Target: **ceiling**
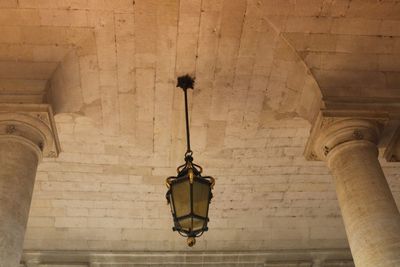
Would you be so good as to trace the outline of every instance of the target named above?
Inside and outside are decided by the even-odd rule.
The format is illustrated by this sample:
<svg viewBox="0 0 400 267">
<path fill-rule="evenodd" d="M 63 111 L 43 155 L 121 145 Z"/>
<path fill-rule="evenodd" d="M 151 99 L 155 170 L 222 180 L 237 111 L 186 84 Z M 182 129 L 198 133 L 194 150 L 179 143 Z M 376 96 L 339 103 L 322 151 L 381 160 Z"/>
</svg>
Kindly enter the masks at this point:
<svg viewBox="0 0 400 267">
<path fill-rule="evenodd" d="M 303 152 L 315 112 L 321 105 L 321 99 L 374 99 L 398 101 L 400 85 L 400 1 L 354 0 L 135 0 L 2 0 L 0 4 L 0 102 L 50 103 L 55 111 L 62 152 L 58 159 L 46 159 L 39 167 L 25 243 L 26 250 L 128 250 L 169 251 L 186 250 L 185 242 L 170 230 L 171 220 L 165 198 L 164 178 L 175 173 L 175 167 L 182 162 L 184 149 L 183 98 L 181 91 L 175 88 L 177 76 L 188 73 L 196 77 L 195 90 L 190 93 L 192 139 L 195 161 L 203 166 L 206 173 L 216 177 L 215 197 L 210 210 L 210 231 L 198 240 L 195 250 L 239 250 L 348 248 L 330 173 L 322 162 L 306 162 Z M 396 199 L 400 199 L 400 171 L 396 164 L 385 164 L 385 170 Z"/>
</svg>

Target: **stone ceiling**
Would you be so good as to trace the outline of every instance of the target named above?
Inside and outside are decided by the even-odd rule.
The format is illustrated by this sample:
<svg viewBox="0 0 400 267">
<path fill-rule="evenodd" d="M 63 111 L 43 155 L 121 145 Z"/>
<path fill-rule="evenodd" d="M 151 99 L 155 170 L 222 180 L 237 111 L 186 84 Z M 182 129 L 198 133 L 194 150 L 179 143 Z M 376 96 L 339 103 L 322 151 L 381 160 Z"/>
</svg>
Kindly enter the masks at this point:
<svg viewBox="0 0 400 267">
<path fill-rule="evenodd" d="M 63 152 L 58 159 L 45 160 L 39 168 L 25 244 L 26 250 L 186 250 L 185 242 L 170 230 L 171 221 L 164 197 L 164 177 L 174 174 L 176 165 L 181 163 L 184 151 L 183 94 L 175 88 L 176 76 L 188 73 L 196 76 L 196 88 L 191 95 L 191 122 L 195 160 L 204 167 L 207 173 L 218 178 L 211 210 L 210 232 L 200 239 L 194 250 L 238 250 L 346 248 L 347 243 L 330 175 L 323 163 L 306 161 L 302 154 L 315 110 L 321 106 L 320 99 L 363 101 L 367 98 L 382 101 L 398 101 L 400 85 L 400 1 L 351 0 L 163 0 L 0 0 L 0 102 L 51 103 L 56 113 L 56 120 Z M 386 164 L 385 170 L 396 199 L 400 198 L 400 179 L 398 165 Z"/>
</svg>

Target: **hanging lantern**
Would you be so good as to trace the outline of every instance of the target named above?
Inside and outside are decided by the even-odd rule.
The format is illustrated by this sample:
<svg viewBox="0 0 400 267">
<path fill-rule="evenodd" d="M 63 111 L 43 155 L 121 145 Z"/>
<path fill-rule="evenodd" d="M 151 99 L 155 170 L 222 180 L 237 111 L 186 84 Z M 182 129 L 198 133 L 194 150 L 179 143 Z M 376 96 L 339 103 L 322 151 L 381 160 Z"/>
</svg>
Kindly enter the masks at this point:
<svg viewBox="0 0 400 267">
<path fill-rule="evenodd" d="M 190 148 L 190 139 L 187 96 L 187 89 L 193 89 L 194 80 L 188 75 L 179 77 L 177 87 L 183 88 L 185 101 L 186 128 L 187 142 L 187 150 L 185 154 L 185 163 L 177 168 L 178 175 L 166 178 L 166 184 L 168 188 L 166 196 L 169 205 L 170 205 L 174 223 L 173 231 L 176 231 L 183 236 L 187 238 L 187 244 L 192 247 L 196 242 L 195 238 L 200 236 L 208 229 L 207 225 L 209 220 L 208 215 L 209 205 L 212 198 L 212 190 L 215 183 L 214 177 L 206 176 L 202 176 L 202 167 L 193 163 L 192 152 Z"/>
</svg>

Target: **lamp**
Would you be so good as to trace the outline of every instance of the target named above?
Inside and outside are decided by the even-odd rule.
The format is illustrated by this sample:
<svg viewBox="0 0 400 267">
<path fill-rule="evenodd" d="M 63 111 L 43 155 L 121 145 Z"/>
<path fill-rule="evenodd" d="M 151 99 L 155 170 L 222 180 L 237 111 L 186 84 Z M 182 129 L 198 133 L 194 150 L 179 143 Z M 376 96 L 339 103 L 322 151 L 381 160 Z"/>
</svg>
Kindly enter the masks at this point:
<svg viewBox="0 0 400 267">
<path fill-rule="evenodd" d="M 211 191 L 215 183 L 215 179 L 209 176 L 202 176 L 202 167 L 193 163 L 193 153 L 190 147 L 190 138 L 188 112 L 187 89 L 193 89 L 194 79 L 188 75 L 178 77 L 177 87 L 180 87 L 184 92 L 185 108 L 186 126 L 187 148 L 185 155 L 185 163 L 177 168 L 178 175 L 169 177 L 165 180 L 168 190 L 166 194 L 167 201 L 170 206 L 174 224 L 173 231 L 177 231 L 181 235 L 187 238 L 187 243 L 191 248 L 196 242 L 195 238 L 200 236 L 208 229 L 207 225 L 209 220 L 208 215 L 209 205 L 212 197 Z"/>
</svg>

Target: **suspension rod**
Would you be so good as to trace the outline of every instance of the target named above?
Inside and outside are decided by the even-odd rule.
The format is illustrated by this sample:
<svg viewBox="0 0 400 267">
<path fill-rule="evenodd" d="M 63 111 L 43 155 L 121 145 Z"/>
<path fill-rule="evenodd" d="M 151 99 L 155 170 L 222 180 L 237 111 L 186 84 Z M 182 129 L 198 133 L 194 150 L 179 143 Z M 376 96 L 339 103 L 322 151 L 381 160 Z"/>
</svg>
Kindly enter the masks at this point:
<svg viewBox="0 0 400 267">
<path fill-rule="evenodd" d="M 190 139 L 189 119 L 188 104 L 187 93 L 187 89 L 183 89 L 184 93 L 185 105 L 185 109 L 186 125 L 186 129 L 187 147 L 187 152 L 191 152 Z"/>
</svg>

